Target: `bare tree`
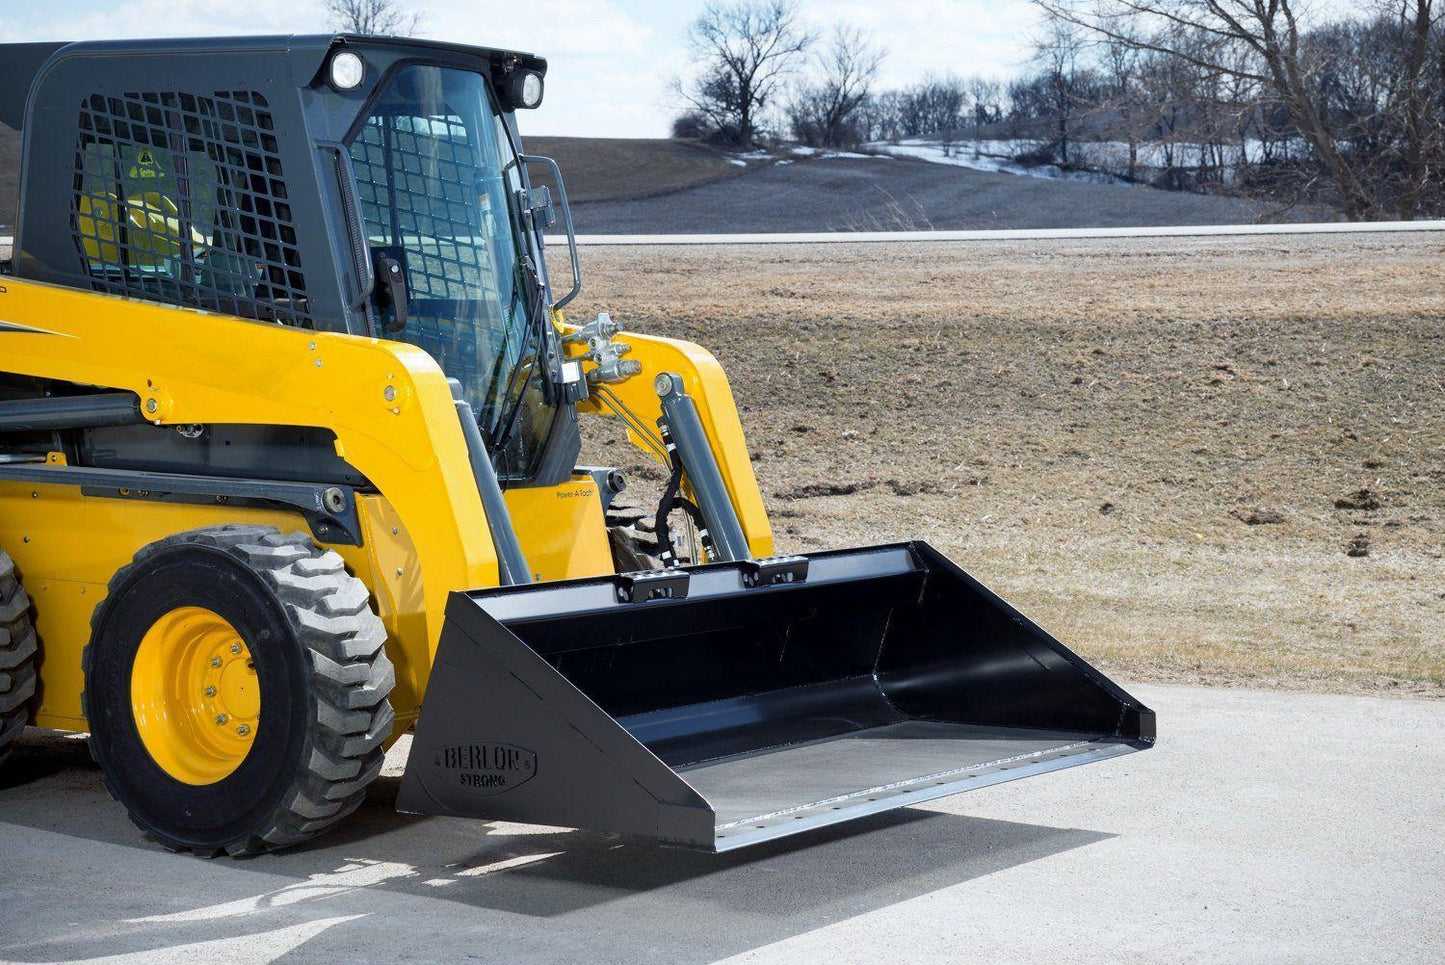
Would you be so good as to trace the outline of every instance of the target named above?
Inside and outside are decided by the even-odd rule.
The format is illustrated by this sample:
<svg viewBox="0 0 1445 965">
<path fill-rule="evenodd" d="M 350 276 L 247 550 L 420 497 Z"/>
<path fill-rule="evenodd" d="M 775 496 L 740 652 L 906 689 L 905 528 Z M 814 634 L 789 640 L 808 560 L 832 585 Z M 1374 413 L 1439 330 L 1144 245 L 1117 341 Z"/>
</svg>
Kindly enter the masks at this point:
<svg viewBox="0 0 1445 965">
<path fill-rule="evenodd" d="M 956 132 L 963 124 L 969 101 L 969 86 L 964 80 L 952 75 L 941 77 L 926 75 L 923 81 L 904 91 L 898 104 L 900 125 L 905 136 L 942 135 L 951 141 Z"/>
<path fill-rule="evenodd" d="M 1047 34 L 1036 43 L 1035 58 L 1043 70 L 1042 91 L 1049 115 L 1054 119 L 1054 139 L 1058 146 L 1060 162 L 1065 168 L 1071 166 L 1070 146 L 1076 114 L 1083 103 L 1083 92 L 1081 88 L 1089 79 L 1078 63 L 1083 44 L 1079 30 L 1069 21 L 1056 18 L 1049 24 Z"/>
<path fill-rule="evenodd" d="M 1127 176 L 1131 181 L 1137 177 L 1139 165 L 1139 145 L 1148 134 L 1146 118 L 1148 111 L 1141 80 L 1142 53 L 1136 49 L 1113 40 L 1105 40 L 1100 49 L 1100 56 L 1105 77 L 1103 106 L 1112 113 L 1118 134 L 1127 144 Z"/>
<path fill-rule="evenodd" d="M 967 83 L 969 99 L 972 103 L 972 122 L 976 132 L 989 125 L 997 124 L 1002 121 L 1006 108 L 1005 86 L 999 79 L 976 76 L 969 79 Z"/>
<path fill-rule="evenodd" d="M 1081 28 L 1094 36 L 1181 61 L 1212 77 L 1226 76 L 1257 83 L 1287 110 L 1292 126 L 1307 145 L 1352 220 L 1376 218 L 1392 209 L 1401 217 L 1414 218 L 1419 205 L 1419 190 L 1431 176 L 1431 142 L 1441 126 L 1431 111 L 1427 73 L 1440 16 L 1434 0 L 1384 0 L 1398 25 L 1400 56 L 1391 95 L 1378 108 L 1396 111 L 1404 118 L 1401 146 L 1395 157 L 1406 173 L 1392 179 L 1378 166 L 1379 154 L 1347 151 L 1340 115 L 1326 108 L 1330 100 L 1322 95 L 1320 77 L 1331 65 L 1328 57 L 1315 56 L 1318 47 L 1301 21 L 1299 0 L 1035 0 L 1055 21 Z M 1387 182 L 1395 182 L 1386 199 L 1378 189 Z"/>
<path fill-rule="evenodd" d="M 707 118 L 717 133 L 747 149 L 757 138 L 759 121 L 815 39 L 803 23 L 794 0 L 746 0 L 724 3 L 713 0 L 689 28 L 688 41 L 701 66 L 698 74 L 689 81 L 674 81 L 673 90 L 692 109 Z"/>
<path fill-rule="evenodd" d="M 886 51 L 864 31 L 839 25 L 835 28 L 827 44 L 815 57 L 819 78 L 799 90 L 788 110 L 794 136 L 804 143 L 821 146 L 853 146 L 867 137 L 857 118 L 868 99 Z"/>
<path fill-rule="evenodd" d="M 321 0 L 332 28 L 345 33 L 368 36 L 409 36 L 415 34 L 421 23 L 421 15 L 408 10 L 397 0 Z"/>
</svg>

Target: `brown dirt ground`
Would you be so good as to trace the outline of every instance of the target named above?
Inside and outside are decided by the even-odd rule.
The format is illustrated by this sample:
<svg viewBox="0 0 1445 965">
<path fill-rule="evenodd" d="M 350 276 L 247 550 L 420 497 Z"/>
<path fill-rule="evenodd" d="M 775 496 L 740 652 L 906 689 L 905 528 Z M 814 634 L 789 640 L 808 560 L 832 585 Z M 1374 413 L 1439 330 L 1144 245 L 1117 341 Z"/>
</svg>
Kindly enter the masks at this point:
<svg viewBox="0 0 1445 965">
<path fill-rule="evenodd" d="M 729 371 L 782 552 L 924 538 L 1084 655 L 1131 678 L 1345 691 L 1445 693 L 1445 236 L 1431 234 L 1199 240 L 678 248 L 594 248 L 583 251 L 587 285 L 571 316 L 607 309 L 633 329 L 695 340 L 711 348 Z M 651 499 L 658 477 L 607 428 L 589 424 L 589 458 L 634 469 L 635 496 Z"/>
</svg>

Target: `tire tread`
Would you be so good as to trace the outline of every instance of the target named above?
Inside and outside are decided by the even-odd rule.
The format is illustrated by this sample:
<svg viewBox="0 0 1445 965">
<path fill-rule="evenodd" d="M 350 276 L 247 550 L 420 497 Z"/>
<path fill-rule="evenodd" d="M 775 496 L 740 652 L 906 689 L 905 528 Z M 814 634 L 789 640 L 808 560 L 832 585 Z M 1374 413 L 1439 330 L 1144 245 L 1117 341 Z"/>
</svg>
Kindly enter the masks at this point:
<svg viewBox="0 0 1445 965">
<path fill-rule="evenodd" d="M 30 600 L 20 584 L 13 559 L 0 548 L 0 765 L 4 764 L 29 719 L 37 685 L 38 642 L 30 614 Z"/>
</svg>

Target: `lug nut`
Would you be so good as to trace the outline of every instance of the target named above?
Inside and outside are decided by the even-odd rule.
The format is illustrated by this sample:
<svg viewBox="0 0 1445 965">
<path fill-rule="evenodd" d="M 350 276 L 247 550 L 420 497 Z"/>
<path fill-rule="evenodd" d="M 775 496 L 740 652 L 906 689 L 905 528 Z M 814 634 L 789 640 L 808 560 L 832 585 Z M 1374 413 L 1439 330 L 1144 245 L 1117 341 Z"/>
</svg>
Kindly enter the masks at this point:
<svg viewBox="0 0 1445 965">
<path fill-rule="evenodd" d="M 234 643 L 231 645 L 230 652 L 233 654 L 239 654 L 241 651 L 241 645 L 238 643 Z"/>
<path fill-rule="evenodd" d="M 222 666 L 222 662 L 221 658 L 217 657 L 213 657 L 211 661 L 211 666 L 214 668 L 218 668 Z"/>
<path fill-rule="evenodd" d="M 213 686 L 207 686 L 204 690 L 204 696 L 209 697 L 207 698 L 215 697 L 217 692 L 216 688 Z"/>
<path fill-rule="evenodd" d="M 225 725 L 228 721 L 228 716 L 224 714 L 219 714 L 215 719 L 216 725 Z"/>
<path fill-rule="evenodd" d="M 242 724 L 237 727 L 237 734 L 244 737 L 250 733 L 250 728 L 248 725 Z"/>
</svg>

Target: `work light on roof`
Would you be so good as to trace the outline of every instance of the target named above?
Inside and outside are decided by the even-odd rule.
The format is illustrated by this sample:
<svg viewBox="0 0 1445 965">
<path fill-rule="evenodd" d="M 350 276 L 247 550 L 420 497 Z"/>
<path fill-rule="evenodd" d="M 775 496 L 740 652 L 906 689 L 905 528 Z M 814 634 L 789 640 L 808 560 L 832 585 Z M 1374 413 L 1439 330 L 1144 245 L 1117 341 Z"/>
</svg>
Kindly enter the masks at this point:
<svg viewBox="0 0 1445 965">
<path fill-rule="evenodd" d="M 525 74 L 521 87 L 521 97 L 522 105 L 527 108 L 535 108 L 541 103 L 543 91 L 543 81 L 539 74 L 530 71 Z"/>
<path fill-rule="evenodd" d="M 541 73 L 528 69 L 518 69 L 511 72 L 505 81 L 504 99 L 512 109 L 534 109 L 540 106 L 544 92 L 544 83 Z"/>
<path fill-rule="evenodd" d="M 330 79 L 333 86 L 339 90 L 351 90 L 359 87 L 364 78 L 365 70 L 363 61 L 356 53 L 349 51 L 340 51 L 333 56 L 330 63 Z"/>
</svg>

